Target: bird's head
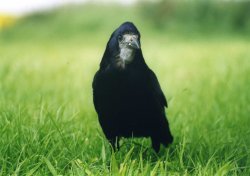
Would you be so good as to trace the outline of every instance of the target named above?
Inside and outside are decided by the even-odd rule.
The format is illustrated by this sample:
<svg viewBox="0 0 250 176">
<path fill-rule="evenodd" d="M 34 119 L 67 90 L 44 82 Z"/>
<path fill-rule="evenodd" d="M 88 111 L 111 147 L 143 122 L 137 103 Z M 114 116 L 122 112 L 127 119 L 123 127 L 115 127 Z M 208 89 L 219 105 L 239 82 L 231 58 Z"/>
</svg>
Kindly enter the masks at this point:
<svg viewBox="0 0 250 176">
<path fill-rule="evenodd" d="M 106 57 L 109 57 L 110 61 L 116 68 L 123 69 L 129 64 L 133 62 L 136 58 L 136 53 L 141 53 L 140 38 L 140 34 L 138 30 L 134 24 L 130 22 L 125 22 L 120 26 L 113 32 L 107 45 L 107 47 L 105 53 L 107 54 Z"/>
<path fill-rule="evenodd" d="M 125 23 L 123 23 L 117 30 L 117 35 L 115 36 L 117 41 L 118 41 L 119 47 L 120 50 L 125 49 L 135 50 L 140 49 L 140 34 L 136 27 L 135 27 L 133 23 L 127 22 Z"/>
</svg>

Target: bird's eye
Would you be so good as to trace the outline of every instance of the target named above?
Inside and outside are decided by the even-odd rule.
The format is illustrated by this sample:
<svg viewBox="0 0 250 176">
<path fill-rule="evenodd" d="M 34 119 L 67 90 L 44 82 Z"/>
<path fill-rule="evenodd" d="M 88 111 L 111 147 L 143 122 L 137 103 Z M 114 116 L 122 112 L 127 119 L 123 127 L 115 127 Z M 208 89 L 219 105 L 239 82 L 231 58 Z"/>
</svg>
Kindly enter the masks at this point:
<svg viewBox="0 0 250 176">
<path fill-rule="evenodd" d="M 120 34 L 118 37 L 119 42 L 120 41 L 122 40 L 122 36 Z"/>
</svg>

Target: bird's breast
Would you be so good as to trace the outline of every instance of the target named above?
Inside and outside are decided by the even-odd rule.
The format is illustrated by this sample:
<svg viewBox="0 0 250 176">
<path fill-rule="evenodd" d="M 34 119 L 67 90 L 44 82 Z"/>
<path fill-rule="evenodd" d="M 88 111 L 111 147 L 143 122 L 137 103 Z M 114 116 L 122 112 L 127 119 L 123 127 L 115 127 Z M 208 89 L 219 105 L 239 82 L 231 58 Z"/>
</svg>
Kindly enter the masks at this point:
<svg viewBox="0 0 250 176">
<path fill-rule="evenodd" d="M 107 77 L 106 81 L 103 82 L 102 91 L 102 100 L 105 100 L 104 105 L 110 107 L 107 109 L 115 109 L 118 111 L 123 113 L 128 112 L 133 109 L 138 108 L 147 102 L 148 95 L 147 86 L 145 83 L 144 78 L 139 76 L 140 75 L 134 75 L 130 73 L 117 73 L 117 75 L 110 75 L 110 77 Z"/>
</svg>

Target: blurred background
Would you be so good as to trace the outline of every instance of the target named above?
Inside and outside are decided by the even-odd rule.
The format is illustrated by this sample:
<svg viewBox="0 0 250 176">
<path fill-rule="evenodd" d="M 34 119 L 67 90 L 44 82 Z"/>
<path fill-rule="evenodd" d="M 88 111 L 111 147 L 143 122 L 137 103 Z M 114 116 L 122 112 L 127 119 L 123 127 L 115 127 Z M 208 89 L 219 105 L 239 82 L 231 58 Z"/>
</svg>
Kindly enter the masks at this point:
<svg viewBox="0 0 250 176">
<path fill-rule="evenodd" d="M 246 159 L 250 153 L 249 127 L 250 101 L 250 1 L 230 0 L 226 1 L 208 0 L 177 1 L 151 0 L 107 0 L 38 0 L 34 1 L 30 0 L 0 0 L 0 132 L 1 136 L 0 145 L 0 156 L 3 167 L 1 173 L 11 173 L 17 168 L 24 172 L 32 168 L 37 161 L 44 163 L 40 156 L 47 157 L 60 173 L 67 173 L 67 169 L 76 157 L 87 163 L 95 163 L 86 166 L 92 171 L 102 170 L 102 163 L 107 160 L 100 157 L 103 135 L 99 126 L 92 100 L 92 90 L 91 86 L 94 75 L 98 68 L 108 40 L 112 32 L 121 24 L 126 21 L 132 21 L 140 31 L 143 54 L 147 63 L 157 75 L 170 107 L 166 110 L 175 139 L 172 149 L 171 162 L 166 162 L 169 171 L 186 173 L 186 169 L 195 168 L 203 175 L 211 167 L 211 175 L 221 168 L 229 172 L 235 171 L 239 174 L 250 163 Z M 182 145 L 184 150 L 178 153 L 178 148 L 182 149 Z M 44 165 L 44 171 L 48 171 Z"/>
<path fill-rule="evenodd" d="M 81 32 L 80 37 L 91 32 L 102 35 L 110 32 L 122 22 L 128 20 L 135 22 L 139 26 L 144 26 L 141 30 L 152 31 L 156 33 L 163 33 L 170 32 L 178 35 L 181 34 L 187 36 L 199 34 L 203 35 L 228 34 L 240 34 L 245 35 L 249 34 L 250 26 L 250 5 L 249 1 L 218 1 L 214 0 L 206 1 L 199 0 L 195 1 L 164 1 L 158 0 L 154 1 L 146 0 L 130 0 L 126 1 L 118 0 L 97 0 L 93 1 L 87 0 L 46 0 L 44 1 L 40 0 L 36 1 L 26 0 L 21 3 L 16 0 L 1 2 L 0 7 L 0 16 L 1 38 L 8 40 L 15 37 L 26 38 L 25 32 L 30 34 L 29 40 L 46 37 L 60 37 L 60 35 L 64 35 L 72 39 Z M 31 25 L 39 26 L 40 31 L 30 33 L 28 30 Z M 13 25 L 20 30 L 9 27 Z M 12 32 L 12 37 L 8 36 Z M 15 30 L 20 32 L 13 32 Z"/>
</svg>

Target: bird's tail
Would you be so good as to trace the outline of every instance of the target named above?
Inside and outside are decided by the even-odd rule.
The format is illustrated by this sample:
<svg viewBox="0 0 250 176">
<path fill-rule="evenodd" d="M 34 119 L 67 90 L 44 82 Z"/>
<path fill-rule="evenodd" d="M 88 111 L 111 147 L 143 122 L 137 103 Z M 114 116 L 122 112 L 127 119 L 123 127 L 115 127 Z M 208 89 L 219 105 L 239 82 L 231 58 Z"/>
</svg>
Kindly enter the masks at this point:
<svg viewBox="0 0 250 176">
<path fill-rule="evenodd" d="M 161 125 L 160 128 L 160 142 L 166 147 L 173 142 L 173 137 L 170 130 L 169 125 L 169 124 L 166 118 L 164 118 L 164 120 Z"/>
</svg>

